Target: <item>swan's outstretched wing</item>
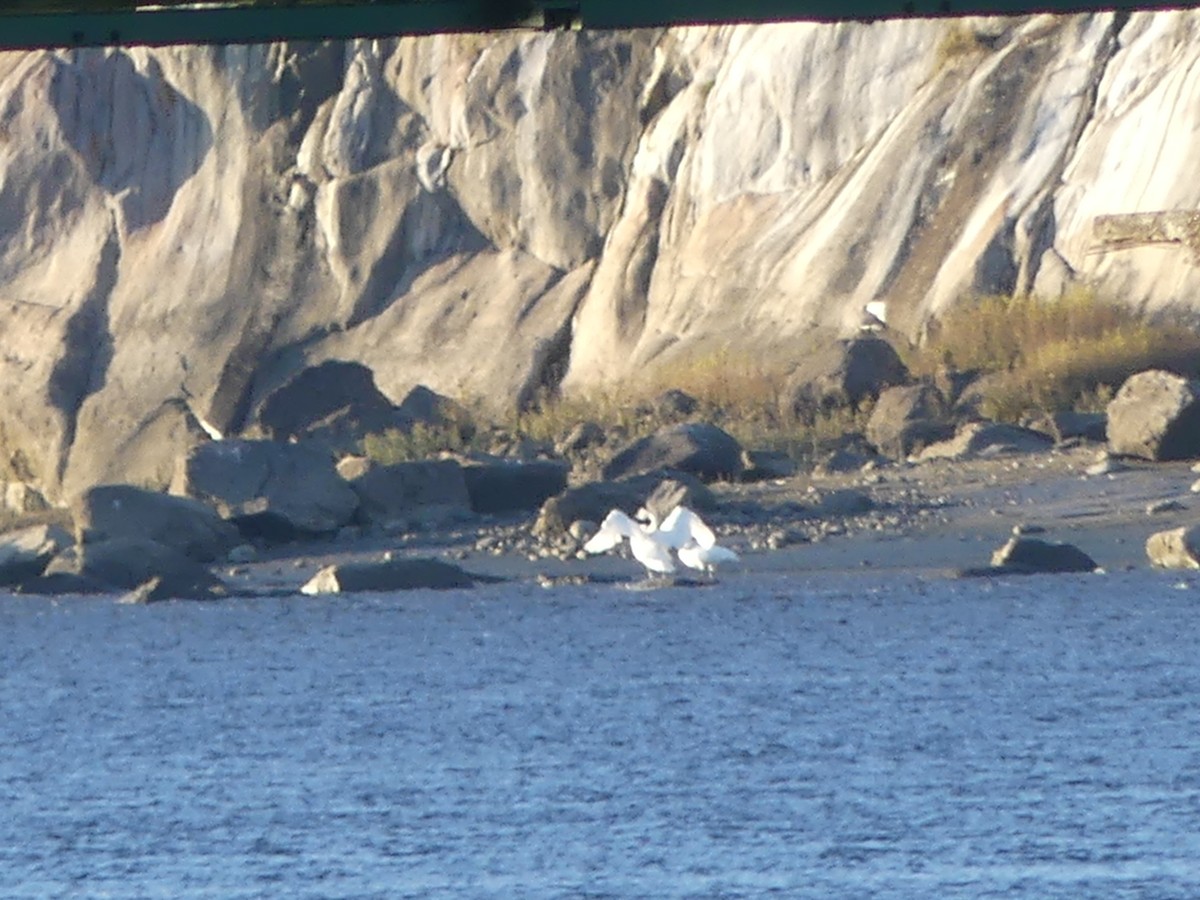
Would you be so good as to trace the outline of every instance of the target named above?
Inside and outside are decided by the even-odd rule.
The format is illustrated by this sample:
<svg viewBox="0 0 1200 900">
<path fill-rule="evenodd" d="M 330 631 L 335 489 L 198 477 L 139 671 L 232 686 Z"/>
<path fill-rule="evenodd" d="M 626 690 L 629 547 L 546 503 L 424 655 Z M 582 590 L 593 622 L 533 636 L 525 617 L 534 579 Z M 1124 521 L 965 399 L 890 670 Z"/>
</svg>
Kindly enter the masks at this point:
<svg viewBox="0 0 1200 900">
<path fill-rule="evenodd" d="M 583 550 L 590 554 L 595 554 L 605 552 L 618 545 L 622 539 L 628 537 L 634 532 L 636 525 L 624 512 L 618 509 L 613 509 L 607 515 L 600 528 L 583 546 Z"/>
<path fill-rule="evenodd" d="M 702 548 L 709 548 L 715 545 L 716 537 L 713 531 L 696 513 L 684 506 L 677 506 L 668 515 L 659 528 L 658 535 L 668 546 L 678 549 L 693 541 Z"/>
</svg>

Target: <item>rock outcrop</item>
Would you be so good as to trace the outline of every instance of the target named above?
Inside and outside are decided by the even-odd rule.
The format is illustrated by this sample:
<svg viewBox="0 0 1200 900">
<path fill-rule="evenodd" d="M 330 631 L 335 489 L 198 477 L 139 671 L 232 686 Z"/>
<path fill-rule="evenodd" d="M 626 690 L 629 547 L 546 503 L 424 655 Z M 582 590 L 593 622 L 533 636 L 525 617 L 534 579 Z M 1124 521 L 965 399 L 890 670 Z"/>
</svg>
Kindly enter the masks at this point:
<svg viewBox="0 0 1200 900">
<path fill-rule="evenodd" d="M 615 455 L 604 467 L 603 474 L 606 479 L 618 479 L 660 471 L 671 470 L 693 475 L 705 482 L 736 479 L 744 469 L 743 448 L 734 437 L 716 425 L 700 422 L 689 422 L 665 427 L 630 444 Z"/>
<path fill-rule="evenodd" d="M 1152 370 L 1136 374 L 1127 379 L 1106 409 L 1108 446 L 1114 454 L 1133 456 L 1154 460 L 1186 459 L 1200 457 L 1200 380 L 1186 378 L 1171 372 Z"/>
<path fill-rule="evenodd" d="M 213 508 L 194 499 L 152 492 L 130 485 L 98 485 L 81 493 L 70 505 L 79 543 L 88 544 L 120 538 L 136 538 L 152 540 L 172 548 L 193 560 L 207 563 L 223 557 L 238 543 L 238 531 L 233 525 L 221 518 Z"/>
<path fill-rule="evenodd" d="M 357 493 L 337 472 L 331 457 L 319 450 L 300 444 L 284 444 L 267 441 L 231 440 L 201 445 L 180 459 L 172 492 L 210 505 L 237 527 L 244 539 L 278 541 L 330 533 L 351 522 L 360 504 Z"/>
<path fill-rule="evenodd" d="M 1200 289 L 1190 212 L 1200 204 L 1194 169 L 1200 135 L 1198 12 L 1182 12 L 697 28 L 603 33 L 507 33 L 315 44 L 0 53 L 0 480 L 25 484 L 56 503 L 100 482 L 166 488 L 177 457 L 213 435 L 244 436 L 267 397 L 307 368 L 337 359 L 367 366 L 382 396 L 397 404 L 416 383 L 505 412 L 550 392 L 581 392 L 677 358 L 748 352 L 794 367 L 820 341 L 858 331 L 866 304 L 886 301 L 887 328 L 900 340 L 918 339 L 928 321 L 968 292 L 1057 292 L 1080 280 L 1141 309 L 1194 308 Z"/>
<path fill-rule="evenodd" d="M 1145 546 L 1147 557 L 1153 565 L 1165 568 L 1178 569 L 1200 569 L 1200 529 L 1195 526 L 1187 526 L 1153 533 L 1147 540 Z"/>
</svg>

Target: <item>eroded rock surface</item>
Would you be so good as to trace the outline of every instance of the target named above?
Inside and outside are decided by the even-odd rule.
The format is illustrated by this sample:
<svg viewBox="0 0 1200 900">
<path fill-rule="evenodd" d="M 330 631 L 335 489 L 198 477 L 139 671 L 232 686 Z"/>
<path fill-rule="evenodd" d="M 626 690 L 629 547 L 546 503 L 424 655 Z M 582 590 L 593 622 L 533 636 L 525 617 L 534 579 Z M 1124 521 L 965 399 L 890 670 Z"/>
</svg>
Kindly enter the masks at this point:
<svg viewBox="0 0 1200 900">
<path fill-rule="evenodd" d="M 263 399 L 303 369 L 336 359 L 368 366 L 382 395 L 397 404 L 416 383 L 506 413 L 556 389 L 572 393 L 640 374 L 647 365 L 721 352 L 750 353 L 798 365 L 813 336 L 856 333 L 866 304 L 886 302 L 887 327 L 901 340 L 918 339 L 931 318 L 967 293 L 1058 292 L 1082 281 L 1141 309 L 1194 308 L 1200 287 L 1194 247 L 1170 225 L 1200 206 L 1200 183 L 1192 176 L 1200 138 L 1200 82 L 1189 76 L 1200 53 L 1200 13 L 1186 11 L 573 33 L 500 33 L 337 43 L 0 53 L 0 308 L 0 480 L 25 483 L 55 504 L 99 482 L 167 487 L 177 457 L 213 434 L 242 437 Z"/>
</svg>

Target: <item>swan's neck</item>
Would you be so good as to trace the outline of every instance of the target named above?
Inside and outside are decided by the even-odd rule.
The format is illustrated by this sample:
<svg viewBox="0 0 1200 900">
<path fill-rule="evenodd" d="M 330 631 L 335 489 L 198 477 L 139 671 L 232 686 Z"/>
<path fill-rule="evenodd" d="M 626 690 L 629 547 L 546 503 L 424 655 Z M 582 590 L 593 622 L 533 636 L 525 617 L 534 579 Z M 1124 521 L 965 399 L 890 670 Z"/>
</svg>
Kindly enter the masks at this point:
<svg viewBox="0 0 1200 900">
<path fill-rule="evenodd" d="M 639 525 L 646 534 L 653 534 L 658 531 L 660 524 L 658 517 L 652 512 L 648 510 L 644 510 L 645 514 L 645 520 L 637 520 Z"/>
</svg>

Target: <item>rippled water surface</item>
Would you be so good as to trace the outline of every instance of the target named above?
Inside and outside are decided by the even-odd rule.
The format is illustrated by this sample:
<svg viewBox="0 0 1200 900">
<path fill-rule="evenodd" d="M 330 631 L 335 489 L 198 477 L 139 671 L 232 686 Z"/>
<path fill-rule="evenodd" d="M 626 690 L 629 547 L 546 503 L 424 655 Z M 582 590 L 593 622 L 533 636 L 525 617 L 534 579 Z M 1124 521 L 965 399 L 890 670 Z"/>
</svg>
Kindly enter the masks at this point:
<svg viewBox="0 0 1200 900">
<path fill-rule="evenodd" d="M 925 582 L 915 577 L 744 578 L 716 587 L 637 593 L 610 587 L 500 587 L 463 592 L 128 607 L 114 604 L 0 598 L 0 897 L 165 897 L 1200 897 L 1200 588 L 1154 574 Z"/>
</svg>

